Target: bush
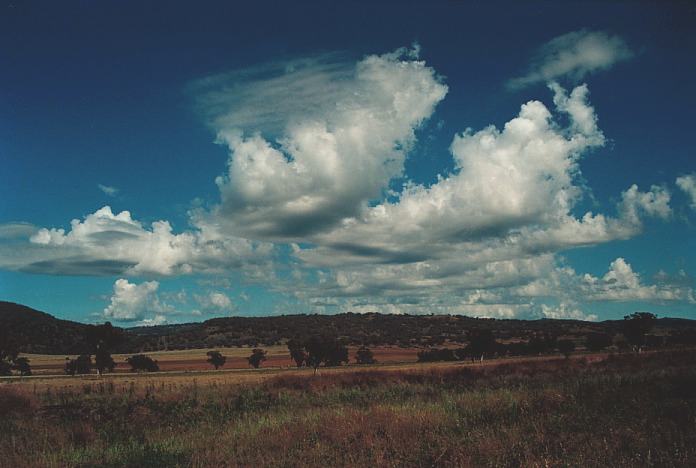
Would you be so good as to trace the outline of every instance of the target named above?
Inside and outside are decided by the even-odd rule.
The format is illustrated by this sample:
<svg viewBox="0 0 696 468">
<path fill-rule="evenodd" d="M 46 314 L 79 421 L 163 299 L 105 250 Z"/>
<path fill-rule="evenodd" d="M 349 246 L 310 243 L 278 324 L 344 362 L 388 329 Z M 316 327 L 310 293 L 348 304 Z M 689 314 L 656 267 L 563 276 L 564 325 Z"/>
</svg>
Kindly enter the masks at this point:
<svg viewBox="0 0 696 468">
<path fill-rule="evenodd" d="M 266 360 L 266 350 L 255 348 L 257 349 L 253 349 L 252 354 L 247 358 L 249 365 L 255 368 L 259 368 L 262 362 Z"/>
<path fill-rule="evenodd" d="M 143 371 L 150 372 L 155 372 L 159 371 L 159 367 L 156 361 L 147 356 L 148 355 L 138 354 L 126 359 L 126 361 L 131 367 L 134 372 L 139 372 Z"/>
<path fill-rule="evenodd" d="M 74 359 L 70 359 L 66 357 L 66 361 L 65 370 L 66 374 L 70 375 L 83 374 L 91 374 L 92 364 L 91 355 L 87 354 L 83 354 Z"/>
<path fill-rule="evenodd" d="M 372 353 L 370 349 L 365 346 L 361 346 L 356 353 L 356 360 L 357 364 L 362 364 L 360 365 L 369 364 L 373 364 L 377 362 Z"/>
<path fill-rule="evenodd" d="M 565 340 L 559 340 L 557 343 L 557 347 L 559 351 L 560 352 L 567 358 L 569 357 L 571 353 L 575 350 L 575 343 L 571 340 L 563 339 Z"/>
<path fill-rule="evenodd" d="M 226 361 L 226 357 L 222 355 L 219 351 L 210 351 L 206 353 L 208 357 L 207 362 L 214 366 L 216 370 L 220 367 L 223 367 Z"/>
<path fill-rule="evenodd" d="M 439 349 L 435 348 L 433 349 L 420 351 L 417 355 L 418 357 L 418 362 L 425 362 L 448 361 L 453 361 L 460 360 L 456 352 L 452 349 L 445 348 Z"/>
</svg>

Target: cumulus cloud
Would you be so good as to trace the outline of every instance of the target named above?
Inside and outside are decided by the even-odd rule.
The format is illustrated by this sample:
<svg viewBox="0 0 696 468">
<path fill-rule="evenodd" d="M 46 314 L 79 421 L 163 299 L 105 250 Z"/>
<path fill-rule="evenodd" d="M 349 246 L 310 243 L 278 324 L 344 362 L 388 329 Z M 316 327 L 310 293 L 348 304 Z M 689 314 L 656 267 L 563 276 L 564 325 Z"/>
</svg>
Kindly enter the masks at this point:
<svg viewBox="0 0 696 468">
<path fill-rule="evenodd" d="M 115 187 L 105 185 L 101 184 L 98 184 L 98 188 L 105 194 L 111 197 L 115 197 L 119 193 L 119 189 Z"/>
<path fill-rule="evenodd" d="M 696 210 L 696 173 L 687 175 L 681 176 L 676 179 L 676 185 L 685 193 L 689 196 L 691 202 L 690 205 L 692 209 Z"/>
<path fill-rule="evenodd" d="M 141 321 L 145 324 L 156 324 L 156 322 L 163 322 L 164 317 L 163 314 L 172 311 L 171 307 L 161 303 L 157 293 L 160 284 L 156 281 L 147 281 L 139 284 L 131 283 L 126 279 L 120 278 L 115 283 L 109 305 L 103 311 L 102 318 L 118 321 L 126 322 Z"/>
<path fill-rule="evenodd" d="M 386 201 L 363 211 L 361 216 L 344 219 L 339 226 L 311 236 L 313 244 L 309 246 L 294 245 L 292 254 L 304 264 L 324 269 L 315 284 L 300 294 L 301 298 L 341 298 L 345 305 L 368 310 L 394 303 L 406 293 L 418 299 L 410 304 L 399 304 L 399 310 L 462 313 L 489 317 L 526 316 L 550 316 L 591 319 L 596 317 L 569 306 L 540 309 L 528 301 L 534 297 L 556 297 L 564 291 L 559 285 L 540 287 L 536 280 L 553 277 L 558 269 L 555 254 L 566 249 L 629 238 L 641 232 L 644 217 L 667 219 L 671 214 L 669 191 L 656 185 L 643 192 L 635 184 L 623 192 L 614 217 L 588 211 L 578 219 L 571 213 L 583 194 L 583 187 L 577 181 L 580 161 L 586 153 L 604 144 L 604 135 L 598 127 L 596 114 L 588 101 L 588 90 L 584 84 L 568 92 L 553 82 L 549 87 L 554 93 L 555 112 L 536 100 L 522 105 L 518 115 L 499 129 L 491 126 L 479 131 L 469 129 L 455 136 L 450 148 L 456 170 L 429 186 L 411 184 L 393 201 Z M 600 298 L 600 292 L 590 289 L 582 290 L 574 276 L 575 300 L 581 300 L 581 292 Z M 371 304 L 357 305 L 350 298 L 371 299 Z M 568 123 L 563 127 L 557 118 L 564 115 Z M 488 300 L 479 292 L 482 288 L 488 291 Z M 451 298 L 446 304 L 441 301 L 442 296 Z"/>
<path fill-rule="evenodd" d="M 197 294 L 194 294 L 194 298 L 199 306 L 198 313 L 215 314 L 229 314 L 235 311 L 237 307 L 228 296 L 223 293 L 214 291 L 211 291 L 206 294 L 201 295 Z"/>
<path fill-rule="evenodd" d="M 445 96 L 447 89 L 431 68 L 414 58 L 414 51 L 401 50 L 394 53 L 367 57 L 352 66 L 333 65 L 328 72 L 325 66 L 311 63 L 299 69 L 288 69 L 280 75 L 254 83 L 253 90 L 270 88 L 260 92 L 264 101 L 279 88 L 284 94 L 278 114 L 285 118 L 282 134 L 272 142 L 259 133 L 246 134 L 238 125 L 250 119 L 254 122 L 263 121 L 266 112 L 248 108 L 246 86 L 227 90 L 228 98 L 242 106 L 216 120 L 219 141 L 227 145 L 230 151 L 227 172 L 216 180 L 223 202 L 211 213 L 216 222 L 227 225 L 231 231 L 255 238 L 298 239 L 335 225 L 344 219 L 359 215 L 371 200 L 381 199 L 391 180 L 402 175 L 406 153 L 415 141 L 415 131 L 433 112 L 435 107 Z M 303 104 L 302 97 L 318 92 L 322 97 Z M 320 82 L 318 90 L 312 87 L 315 83 L 306 77 L 317 75 Z M 288 93 L 287 89 L 298 89 L 298 94 Z M 284 111 L 285 107 L 300 110 L 295 112 Z M 303 111 L 308 104 L 312 111 Z"/>
<path fill-rule="evenodd" d="M 557 306 L 554 306 L 546 304 L 540 304 L 540 313 L 543 318 L 554 319 L 564 319 L 590 321 L 597 321 L 599 317 L 595 314 L 586 314 L 574 305 L 562 302 Z"/>
<path fill-rule="evenodd" d="M 169 322 L 166 316 L 158 314 L 153 317 L 144 319 L 140 321 L 135 324 L 137 326 L 154 326 L 165 325 Z"/>
<path fill-rule="evenodd" d="M 169 222 L 162 220 L 153 222 L 149 228 L 133 218 L 129 211 L 114 213 L 108 205 L 81 219 L 72 220 L 69 231 L 62 228 L 35 228 L 29 238 L 30 244 L 22 247 L 21 255 L 12 253 L 6 243 L 1 250 L 8 252 L 0 262 L 3 267 L 21 271 L 51 274 L 100 275 L 176 275 L 197 272 L 217 272 L 229 269 L 250 267 L 268 258 L 272 249 L 271 245 L 221 234 L 216 226 L 201 223 L 193 230 L 175 234 Z"/>
<path fill-rule="evenodd" d="M 607 272 L 601 279 L 588 274 L 583 275 L 582 291 L 586 299 L 598 301 L 628 301 L 632 300 L 653 301 L 682 301 L 694 303 L 694 291 L 688 287 L 675 287 L 665 284 L 644 285 L 640 277 L 623 258 L 618 258 L 611 263 Z"/>
<path fill-rule="evenodd" d="M 574 81 L 579 81 L 587 75 L 597 71 L 605 70 L 617 63 L 631 58 L 633 53 L 622 38 L 600 31 L 591 31 L 583 29 L 556 37 L 545 44 L 538 50 L 526 74 L 508 81 L 507 86 L 512 89 L 522 88 L 540 82 L 547 82 L 567 77 Z"/>
<path fill-rule="evenodd" d="M 645 218 L 670 219 L 670 193 L 664 186 L 629 187 L 618 195 L 619 201 L 608 213 L 579 211 L 580 201 L 588 194 L 579 170 L 583 159 L 606 143 L 585 84 L 566 89 L 553 79 L 577 78 L 619 60 L 622 41 L 604 34 L 583 31 L 553 41 L 538 68 L 542 80 L 550 80 L 551 104 L 536 100 L 528 101 L 501 127 L 467 128 L 453 136 L 449 149 L 453 169 L 426 186 L 407 181 L 400 191 L 393 186 L 404 176 L 404 163 L 421 127 L 448 91 L 435 71 L 418 58 L 417 48 L 366 57 L 355 64 L 336 54 L 269 64 L 203 80 L 193 86 L 203 110 L 229 154 L 226 172 L 216 179 L 221 201 L 210 209 L 192 210 L 189 229 L 178 233 L 164 219 L 145 226 L 127 211 L 115 212 L 107 206 L 72 222 L 69 228 L 40 228 L 28 225 L 0 225 L 0 267 L 40 273 L 136 276 L 242 272 L 247 281 L 257 282 L 316 312 L 455 313 L 497 318 L 530 317 L 596 319 L 582 304 L 604 301 L 694 301 L 691 286 L 671 284 L 661 280 L 647 285 L 624 259 L 615 259 L 604 276 L 583 275 L 562 264 L 558 254 L 565 250 L 633 237 L 642 231 Z M 167 312 L 156 294 L 157 282 L 131 283 L 121 278 L 105 314 L 150 325 L 164 320 Z M 191 295 L 198 307 L 192 314 L 229 313 L 237 307 L 227 294 L 216 291 L 230 285 L 200 280 L 203 292 Z M 592 61 L 590 49 L 614 46 L 614 60 Z M 693 176 L 683 176 L 676 184 L 689 194 Z"/>
<path fill-rule="evenodd" d="M 604 144 L 604 136 L 598 128 L 594 111 L 587 101 L 587 86 L 578 86 L 568 94 L 555 83 L 552 87 L 557 113 L 564 114 L 570 121 L 565 129 L 554 120 L 552 112 L 540 101 L 531 101 L 523 105 L 518 116 L 507 122 L 502 130 L 491 126 L 479 131 L 467 130 L 455 136 L 450 148 L 455 166 L 454 173 L 429 186 L 409 184 L 394 202 L 384 202 L 364 211 L 362 216 L 346 219 L 336 228 L 313 236 L 314 246 L 303 249 L 295 247 L 295 256 L 315 266 L 334 267 L 349 264 L 380 263 L 385 264 L 420 264 L 422 269 L 440 277 L 483 266 L 523 260 L 531 256 L 630 237 L 640 232 L 644 216 L 668 217 L 670 212 L 668 192 L 659 186 L 643 193 L 634 185 L 624 192 L 615 218 L 589 212 L 580 218 L 572 216 L 571 211 L 582 196 L 582 188 L 576 182 L 581 158 L 587 152 Z M 400 275 L 399 267 L 391 267 Z"/>
</svg>

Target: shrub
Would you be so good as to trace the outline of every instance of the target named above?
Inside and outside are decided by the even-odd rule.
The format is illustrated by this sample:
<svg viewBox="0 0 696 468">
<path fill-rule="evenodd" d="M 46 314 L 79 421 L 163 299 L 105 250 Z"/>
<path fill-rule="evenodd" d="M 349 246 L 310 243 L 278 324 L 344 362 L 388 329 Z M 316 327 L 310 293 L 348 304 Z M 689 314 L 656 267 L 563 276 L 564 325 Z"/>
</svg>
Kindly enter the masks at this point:
<svg viewBox="0 0 696 468">
<path fill-rule="evenodd" d="M 249 365 L 255 368 L 259 368 L 262 362 L 266 360 L 266 350 L 255 348 L 257 349 L 253 349 L 252 354 L 247 358 Z"/>
<path fill-rule="evenodd" d="M 208 357 L 207 362 L 214 366 L 216 370 L 220 367 L 224 366 L 226 361 L 226 357 L 222 355 L 219 351 L 210 351 L 206 353 Z"/>
<path fill-rule="evenodd" d="M 365 346 L 361 346 L 356 353 L 356 360 L 357 364 L 373 364 L 377 362 L 373 355 L 372 351 Z"/>
<path fill-rule="evenodd" d="M 92 365 L 91 355 L 87 354 L 83 354 L 74 359 L 70 359 L 66 357 L 66 361 L 65 370 L 66 374 L 70 375 L 83 374 L 87 374 L 91 373 Z"/>
<path fill-rule="evenodd" d="M 159 371 L 159 367 L 156 361 L 146 355 L 139 354 L 133 356 L 126 359 L 126 361 L 131 367 L 134 372 L 139 372 L 143 371 L 150 372 L 155 372 Z"/>
</svg>

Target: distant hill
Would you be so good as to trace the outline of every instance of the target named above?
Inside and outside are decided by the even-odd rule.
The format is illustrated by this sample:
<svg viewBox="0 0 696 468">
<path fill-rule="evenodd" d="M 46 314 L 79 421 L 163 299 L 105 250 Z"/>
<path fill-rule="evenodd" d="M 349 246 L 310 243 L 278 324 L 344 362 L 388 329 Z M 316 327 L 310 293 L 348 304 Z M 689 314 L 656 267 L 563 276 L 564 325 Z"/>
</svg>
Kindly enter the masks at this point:
<svg viewBox="0 0 696 468">
<path fill-rule="evenodd" d="M 58 319 L 48 314 L 16 303 L 0 301 L 0 327 L 16 340 L 22 352 L 42 354 L 70 354 L 79 352 L 88 325 L 71 321 Z"/>
<path fill-rule="evenodd" d="M 366 314 L 345 313 L 334 315 L 289 315 L 266 317 L 235 317 L 217 318 L 198 323 L 128 328 L 124 329 L 126 339 L 115 351 L 125 353 L 169 349 L 206 348 L 237 346 L 260 346 L 286 343 L 288 339 L 305 337 L 314 334 L 325 334 L 335 336 L 350 344 L 414 346 L 441 346 L 447 343 L 465 343 L 467 331 L 473 329 L 491 329 L 498 340 L 508 341 L 527 340 L 532 336 L 545 333 L 555 336 L 579 337 L 594 333 L 617 334 L 620 330 L 622 321 L 588 322 L 573 320 L 501 320 L 442 315 L 397 315 L 372 313 Z M 8 302 L 0 302 L 0 328 L 7 330 L 16 338 L 22 352 L 54 354 L 74 354 L 84 350 L 84 338 L 90 325 L 60 319 L 25 306 Z M 678 334 L 692 336 L 696 333 L 696 320 L 664 318 L 658 320 L 654 334 L 661 335 Z"/>
</svg>

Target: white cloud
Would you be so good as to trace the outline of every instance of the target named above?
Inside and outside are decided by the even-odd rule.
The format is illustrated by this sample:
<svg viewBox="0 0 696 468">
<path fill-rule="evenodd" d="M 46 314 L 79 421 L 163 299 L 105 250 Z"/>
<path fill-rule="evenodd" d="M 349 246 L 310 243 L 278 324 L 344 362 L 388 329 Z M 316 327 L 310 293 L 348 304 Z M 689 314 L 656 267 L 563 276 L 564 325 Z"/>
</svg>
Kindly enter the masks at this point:
<svg viewBox="0 0 696 468">
<path fill-rule="evenodd" d="M 159 314 L 151 318 L 147 318 L 140 321 L 135 324 L 137 326 L 155 326 L 164 325 L 168 323 L 166 316 Z"/>
<path fill-rule="evenodd" d="M 296 284 L 291 285 L 299 299 L 341 298 L 341 310 L 383 310 L 407 293 L 418 297 L 414 304 L 398 304 L 400 311 L 458 313 L 490 317 L 532 316 L 540 315 L 593 320 L 597 316 L 566 305 L 536 309 L 528 299 L 535 297 L 561 297 L 569 294 L 562 286 L 540 281 L 556 275 L 556 253 L 565 249 L 629 238 L 641 232 L 644 217 L 670 218 L 668 190 L 657 186 L 644 193 L 635 185 L 623 192 L 615 217 L 588 212 L 578 219 L 571 212 L 583 194 L 583 187 L 576 183 L 580 160 L 588 151 L 605 144 L 594 111 L 587 101 L 587 87 L 582 84 L 568 93 L 557 84 L 551 84 L 557 113 L 567 115 L 569 125 L 562 127 L 542 102 L 532 101 L 522 106 L 519 115 L 499 130 L 492 126 L 476 132 L 470 129 L 455 137 L 451 147 L 456 170 L 429 187 L 411 184 L 392 202 L 384 202 L 364 211 L 361 216 L 346 219 L 336 228 L 311 236 L 314 245 L 303 248 L 293 244 L 292 253 L 305 264 L 325 269 L 316 285 L 298 293 Z M 573 301 L 582 301 L 583 294 L 599 298 L 599 291 L 581 290 L 577 277 L 573 277 Z M 656 291 L 661 300 L 668 300 L 668 293 Z M 674 296 L 674 300 L 684 300 L 684 294 Z M 352 298 L 366 302 L 356 306 Z M 441 297 L 451 298 L 443 303 Z M 643 297 L 650 298 L 643 289 Z"/>
<path fill-rule="evenodd" d="M 133 218 L 128 210 L 114 214 L 109 206 L 105 206 L 81 220 L 73 219 L 69 231 L 62 228 L 37 228 L 30 237 L 30 245 L 22 247 L 22 256 L 13 254 L 10 249 L 0 262 L 5 268 L 31 272 L 54 274 L 119 275 L 176 275 L 197 272 L 220 272 L 231 268 L 260 267 L 254 264 L 265 261 L 272 252 L 272 245 L 221 234 L 217 226 L 200 222 L 193 230 L 175 234 L 169 222 L 162 220 L 153 222 L 149 228 Z"/>
<path fill-rule="evenodd" d="M 650 192 L 640 192 L 635 184 L 622 194 L 622 201 L 620 206 L 622 216 L 627 220 L 634 223 L 639 223 L 641 212 L 648 216 L 666 219 L 670 217 L 672 212 L 669 206 L 670 198 L 670 194 L 664 187 L 652 186 Z"/>
<path fill-rule="evenodd" d="M 222 200 L 212 210 L 193 210 L 190 229 L 177 234 L 164 219 L 146 227 L 127 211 L 115 213 L 107 206 L 71 223 L 70 228 L 0 227 L 0 235 L 31 237 L 28 245 L 0 243 L 0 266 L 16 270 L 45 273 L 123 275 L 136 276 L 242 272 L 246 281 L 258 282 L 317 312 L 336 311 L 407 313 L 451 313 L 503 318 L 519 317 L 594 318 L 582 305 L 599 301 L 693 301 L 693 291 L 688 285 L 644 284 L 624 259 L 617 259 L 603 278 L 580 274 L 561 264 L 558 255 L 565 250 L 633 237 L 641 232 L 645 218 L 670 219 L 670 193 L 659 185 L 642 192 L 635 184 L 624 191 L 611 213 L 578 212 L 579 202 L 588 194 L 579 170 L 583 157 L 606 144 L 585 84 L 567 90 L 555 82 L 549 83 L 553 106 L 532 99 L 501 128 L 467 129 L 453 137 L 449 150 L 453 169 L 428 186 L 407 182 L 402 191 L 392 191 L 394 182 L 404 175 L 404 160 L 416 140 L 416 131 L 448 91 L 442 80 L 411 51 L 400 50 L 394 53 L 367 57 L 353 65 L 334 55 L 267 65 L 205 80 L 196 85 L 211 124 L 230 151 L 227 172 L 216 180 Z M 203 292 L 192 296 L 198 308 L 191 314 L 228 313 L 237 308 L 231 299 L 217 290 L 232 286 L 229 280 L 200 282 Z M 156 310 L 146 317 L 113 300 L 108 313 L 155 324 L 165 312 Z M 602 67 L 577 60 L 564 73 L 579 76 Z M 588 44 L 578 35 L 575 50 L 583 58 Z M 149 298 L 157 293 L 123 279 L 121 285 L 137 287 Z M 688 193 L 690 175 L 676 181 Z"/>
<path fill-rule="evenodd" d="M 431 116 L 437 103 L 444 98 L 447 88 L 432 70 L 404 49 L 396 53 L 367 57 L 350 67 L 341 64 L 339 77 L 335 81 L 332 74 L 315 90 L 307 80 L 308 74 L 324 76 L 324 68 L 312 64 L 300 71 L 290 71 L 271 79 L 270 89 L 282 89 L 286 97 L 282 98 L 278 115 L 285 117 L 282 135 L 273 143 L 259 133 L 246 134 L 236 125 L 247 120 L 238 114 L 254 113 L 253 121 L 259 120 L 258 111 L 245 109 L 247 88 L 233 88 L 228 91 L 233 102 L 240 101 L 243 107 L 234 109 L 231 116 L 217 120 L 219 140 L 230 148 L 230 157 L 227 172 L 216 180 L 223 201 L 213 212 L 215 222 L 224 224 L 233 232 L 257 238 L 285 239 L 300 238 L 335 225 L 344 219 L 359 215 L 369 201 L 381 198 L 392 179 L 402 175 L 406 153 L 415 140 L 415 131 L 424 120 Z M 284 112 L 285 107 L 303 110 L 302 97 L 315 91 L 323 96 L 311 103 L 312 111 Z M 266 80 L 254 83 L 253 90 L 263 89 Z M 286 90 L 300 89 L 296 96 Z M 265 102 L 269 91 L 261 91 Z"/>
<path fill-rule="evenodd" d="M 605 70 L 617 63 L 631 58 L 633 54 L 623 39 L 600 31 L 589 31 L 584 29 L 556 37 L 545 44 L 537 51 L 527 74 L 509 81 L 507 86 L 513 89 L 520 88 L 539 82 L 547 82 L 566 77 L 578 82 L 587 75 L 597 71 Z"/>
<path fill-rule="evenodd" d="M 213 314 L 229 314 L 235 311 L 237 307 L 228 296 L 220 292 L 211 291 L 203 295 L 194 294 L 194 298 L 200 307 L 199 311 L 202 313 Z"/>
<path fill-rule="evenodd" d="M 103 311 L 103 318 L 112 320 L 128 322 L 135 321 L 158 320 L 156 316 L 173 311 L 170 307 L 160 302 L 157 292 L 159 285 L 158 281 L 148 281 L 138 284 L 129 282 L 128 280 L 122 278 L 116 280 L 110 303 Z"/>
<path fill-rule="evenodd" d="M 540 310 L 542 317 L 550 319 L 565 319 L 589 321 L 597 321 L 599 317 L 595 314 L 586 314 L 575 306 L 574 305 L 562 302 L 556 307 L 545 304 L 540 304 Z"/>
<path fill-rule="evenodd" d="M 98 188 L 105 194 L 109 196 L 114 197 L 119 193 L 119 189 L 115 187 L 105 185 L 101 184 L 98 184 Z"/>
<path fill-rule="evenodd" d="M 696 173 L 687 175 L 681 176 L 676 179 L 676 185 L 684 192 L 689 196 L 691 202 L 690 205 L 692 209 L 696 210 Z"/>
<path fill-rule="evenodd" d="M 448 262 L 455 262 L 468 268 L 504 261 L 515 261 L 530 256 L 630 237 L 641 231 L 643 216 L 668 217 L 670 212 L 668 191 L 655 186 L 648 192 L 640 192 L 635 185 L 624 192 L 617 219 L 588 212 L 578 220 L 570 212 L 582 195 L 582 187 L 575 183 L 581 157 L 590 150 L 604 144 L 604 136 L 597 126 L 593 108 L 587 102 L 587 88 L 583 85 L 575 88 L 568 96 L 559 85 L 552 85 L 558 113 L 568 115 L 569 124 L 565 129 L 554 121 L 552 114 L 541 102 L 531 101 L 523 105 L 518 116 L 506 123 L 502 131 L 492 126 L 476 132 L 470 129 L 454 137 L 451 148 L 456 170 L 429 187 L 411 184 L 392 202 L 384 202 L 364 211 L 362 216 L 345 219 L 338 228 L 312 236 L 315 246 L 303 249 L 295 246 L 293 250 L 297 257 L 310 264 L 327 267 L 372 263 L 423 263 L 423 271 L 449 269 Z"/>
<path fill-rule="evenodd" d="M 689 287 L 677 287 L 667 284 L 659 284 L 647 285 L 643 284 L 639 276 L 623 258 L 618 258 L 611 263 L 607 272 L 601 279 L 588 274 L 583 275 L 582 293 L 586 300 L 603 301 L 652 301 L 656 302 L 665 301 L 682 301 L 694 304 L 694 291 Z"/>
</svg>

